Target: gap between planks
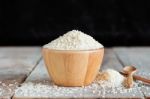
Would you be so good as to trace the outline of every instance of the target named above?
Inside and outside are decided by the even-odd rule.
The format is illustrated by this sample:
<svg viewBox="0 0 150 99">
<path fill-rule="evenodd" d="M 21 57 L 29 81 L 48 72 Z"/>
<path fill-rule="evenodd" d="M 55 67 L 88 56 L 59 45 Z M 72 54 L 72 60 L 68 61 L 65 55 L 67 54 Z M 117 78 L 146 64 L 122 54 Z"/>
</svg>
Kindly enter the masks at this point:
<svg viewBox="0 0 150 99">
<path fill-rule="evenodd" d="M 138 69 L 138 73 L 135 74 L 139 75 L 143 75 L 142 76 L 147 78 L 150 79 L 150 68 L 149 63 L 150 65 L 150 47 L 132 47 L 128 48 L 124 47 L 118 47 L 113 49 L 115 52 L 119 60 L 123 65 L 124 66 L 128 65 L 132 65 L 136 67 Z M 146 85 L 140 89 L 145 97 L 146 98 L 150 98 L 150 85 Z"/>
<path fill-rule="evenodd" d="M 21 86 L 21 83 L 22 85 L 31 74 L 33 70 L 34 72 L 35 69 L 42 59 L 42 55 L 39 59 L 38 61 L 37 59 L 37 63 L 35 65 L 29 73 L 29 74 L 26 75 L 26 76 L 18 86 Z M 13 93 L 13 96 L 12 94 L 11 99 L 13 98 L 15 93 Z M 25 97 L 24 99 L 26 99 Z"/>
<path fill-rule="evenodd" d="M 0 85 L 1 89 L 1 92 L 5 92 L 6 93 L 1 93 L 0 98 L 6 99 L 10 99 L 13 96 L 15 88 L 21 84 L 25 79 L 33 68 L 37 63 L 36 63 L 40 58 L 41 56 L 40 51 L 41 53 L 40 47 L 0 47 L 0 80 L 1 82 L 7 85 L 11 84 L 12 86 L 3 87 L 3 85 Z M 9 89 L 13 90 L 10 92 L 7 90 Z M 17 84 L 14 84 L 15 83 Z"/>
</svg>

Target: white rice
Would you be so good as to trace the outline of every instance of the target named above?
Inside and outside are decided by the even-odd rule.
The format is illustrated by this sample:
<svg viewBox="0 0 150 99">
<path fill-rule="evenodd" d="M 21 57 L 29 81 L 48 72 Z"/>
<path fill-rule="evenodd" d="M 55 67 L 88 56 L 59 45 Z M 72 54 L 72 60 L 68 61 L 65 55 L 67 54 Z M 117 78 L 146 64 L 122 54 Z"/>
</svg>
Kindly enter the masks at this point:
<svg viewBox="0 0 150 99">
<path fill-rule="evenodd" d="M 61 36 L 56 39 L 45 45 L 44 44 L 44 48 L 54 49 L 59 50 L 85 50 L 96 49 L 103 48 L 103 45 L 101 44 L 92 37 L 88 35 L 83 33 L 83 32 L 77 30 L 73 30 L 68 32 L 67 33 L 62 36 Z"/>
</svg>

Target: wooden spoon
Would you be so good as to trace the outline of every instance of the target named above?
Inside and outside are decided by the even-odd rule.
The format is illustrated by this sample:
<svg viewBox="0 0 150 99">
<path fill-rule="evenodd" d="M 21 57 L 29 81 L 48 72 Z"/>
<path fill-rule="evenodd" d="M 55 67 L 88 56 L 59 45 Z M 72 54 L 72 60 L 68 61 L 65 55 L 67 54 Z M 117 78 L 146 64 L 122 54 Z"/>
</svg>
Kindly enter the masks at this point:
<svg viewBox="0 0 150 99">
<path fill-rule="evenodd" d="M 125 66 L 123 69 L 122 73 L 121 71 L 120 73 L 124 75 L 127 75 L 128 78 L 133 81 L 133 79 L 131 78 L 137 79 L 135 80 L 139 80 L 146 83 L 150 84 L 150 80 L 142 77 L 134 74 L 137 70 L 134 66 Z M 133 74 L 130 73 L 131 71 L 132 73 Z M 129 76 L 130 74 L 130 78 Z M 131 76 L 132 76 L 133 77 L 131 77 Z"/>
<path fill-rule="evenodd" d="M 133 74 L 138 70 L 133 66 L 127 66 L 123 68 L 123 73 L 128 75 L 127 76 L 125 83 L 125 85 L 128 89 L 129 88 L 133 87 Z"/>
</svg>

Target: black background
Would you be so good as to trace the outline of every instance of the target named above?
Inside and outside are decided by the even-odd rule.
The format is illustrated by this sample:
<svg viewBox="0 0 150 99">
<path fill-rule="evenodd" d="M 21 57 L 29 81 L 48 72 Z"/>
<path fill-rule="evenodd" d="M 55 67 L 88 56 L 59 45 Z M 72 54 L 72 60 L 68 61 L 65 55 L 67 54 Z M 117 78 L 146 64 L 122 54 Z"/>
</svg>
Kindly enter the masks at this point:
<svg viewBox="0 0 150 99">
<path fill-rule="evenodd" d="M 1 22 L 0 31 L 0 45 L 42 45 L 47 43 L 54 39 L 60 35 L 64 34 L 64 33 L 73 29 L 77 29 L 82 31 L 92 36 L 101 43 L 105 46 L 146 46 L 150 45 L 150 6 L 149 0 L 136 0 L 138 1 L 130 0 L 89 0 L 91 1 L 85 0 L 51 0 L 47 1 L 43 0 L 15 0 L 17 1 L 9 0 L 0 1 L 1 6 L 0 11 L 0 24 Z"/>
</svg>

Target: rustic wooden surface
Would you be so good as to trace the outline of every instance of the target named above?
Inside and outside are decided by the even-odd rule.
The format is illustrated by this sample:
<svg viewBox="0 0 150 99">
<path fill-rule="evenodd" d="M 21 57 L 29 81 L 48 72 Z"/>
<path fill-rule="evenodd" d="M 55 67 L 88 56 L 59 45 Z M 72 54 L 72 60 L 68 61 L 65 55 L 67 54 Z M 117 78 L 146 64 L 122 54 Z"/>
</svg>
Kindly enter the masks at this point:
<svg viewBox="0 0 150 99">
<path fill-rule="evenodd" d="M 41 58 L 40 52 L 40 48 L 30 48 L 32 47 L 26 48 L 27 47 L 21 48 L 17 48 L 13 47 L 5 48 L 1 47 L 3 48 L 0 48 L 0 81 L 1 81 L 7 84 L 15 83 L 14 79 L 15 80 L 17 81 L 17 84 L 12 84 L 14 86 L 9 86 L 2 88 L 8 90 L 7 87 L 12 89 L 11 93 L 7 92 L 0 95 L 0 98 L 10 98 L 13 96 L 14 99 L 26 99 L 41 98 L 41 96 L 31 97 L 18 96 L 17 93 L 14 94 L 15 85 L 17 86 L 23 83 L 24 79 L 25 80 L 24 84 L 30 82 L 38 83 L 39 82 L 48 83 L 50 87 L 51 85 L 52 87 L 53 83 L 50 78 L 46 70 L 42 59 L 39 63 L 40 56 Z M 137 67 L 139 71 L 137 74 L 139 74 L 143 71 L 146 72 L 142 75 L 145 77 L 150 77 L 150 68 L 149 63 L 150 65 L 150 47 L 132 47 L 130 48 L 121 47 L 117 48 L 110 48 L 106 50 L 105 51 L 105 56 L 103 62 L 103 64 L 100 70 L 110 68 L 115 69 L 119 71 L 126 65 L 133 65 Z M 54 90 L 50 93 L 49 97 L 44 97 L 47 98 L 76 98 L 74 97 L 82 98 L 150 98 L 150 86 L 146 85 L 140 89 L 136 89 L 131 92 L 128 92 L 124 94 L 119 93 L 115 94 L 107 94 L 103 97 L 103 96 L 97 94 L 100 89 L 98 87 L 96 91 L 94 87 L 92 88 L 85 88 L 79 87 L 71 93 L 69 93 L 65 92 L 65 96 L 63 96 L 64 94 L 64 90 L 60 91 Z M 56 92 L 61 95 L 55 95 Z M 73 89 L 74 88 L 70 87 L 69 90 Z M 0 86 L 2 86 L 1 82 Z M 36 66 L 36 68 L 33 67 Z"/>
<path fill-rule="evenodd" d="M 140 47 L 142 48 L 136 47 L 131 47 L 129 48 L 114 48 L 114 50 L 116 53 L 118 57 L 118 58 L 122 64 L 124 66 L 128 65 L 132 65 L 136 67 L 138 70 L 137 75 L 144 75 L 142 76 L 150 79 L 150 47 Z M 142 88 L 140 89 L 143 93 L 145 97 L 146 98 L 150 98 L 150 83 L 148 86 L 147 84 Z"/>
<path fill-rule="evenodd" d="M 39 83 L 39 82 L 43 84 L 44 86 L 46 80 L 46 83 L 48 80 L 49 86 L 49 87 L 53 87 L 53 85 L 54 85 L 49 76 L 45 66 L 44 67 L 44 63 L 42 59 L 41 61 L 33 71 L 30 76 L 26 79 L 25 83 L 31 82 L 35 83 Z M 79 87 L 78 86 L 79 91 L 76 91 L 76 90 L 72 93 L 66 93 L 64 97 L 62 94 L 64 94 L 64 92 L 63 92 L 64 90 L 60 91 L 62 90 L 57 91 L 55 88 L 52 88 L 52 91 L 50 93 L 50 97 L 47 98 L 69 98 L 78 96 L 83 93 L 83 88 Z M 18 96 L 17 93 L 14 95 L 14 99 L 20 99 L 24 98 L 22 96 Z M 37 97 L 27 97 L 25 98 L 31 99 L 36 98 L 40 98 L 41 96 Z M 55 94 L 57 94 L 55 93 L 60 94 L 60 96 L 56 96 Z M 73 89 L 75 87 L 69 87 L 69 89 Z M 42 96 L 42 98 L 46 99 L 46 97 Z M 82 95 L 81 97 L 83 97 Z"/>
<path fill-rule="evenodd" d="M 20 85 L 32 70 L 36 65 L 40 59 L 41 58 L 40 49 L 39 47 L 0 47 L 0 99 L 2 98 L 6 98 L 7 99 L 11 98 L 14 93 L 14 91 L 18 85 Z"/>
<path fill-rule="evenodd" d="M 111 94 L 111 93 L 109 94 L 105 93 L 104 97 L 102 94 L 98 95 L 99 90 L 102 90 L 99 88 L 98 87 L 96 91 L 94 87 L 93 89 L 86 90 L 84 93 L 84 97 L 87 98 L 97 98 L 95 99 L 100 98 L 111 98 L 109 99 L 114 98 L 142 98 L 143 96 L 140 91 L 139 91 L 135 89 L 134 88 L 133 92 L 129 92 L 121 94 L 123 93 L 119 93 L 119 91 L 117 91 L 117 94 Z M 116 57 L 116 56 L 113 50 L 111 49 L 107 49 L 106 51 L 105 49 L 105 54 L 101 70 L 107 69 L 109 68 L 114 69 L 118 71 L 121 71 L 123 67 L 120 63 Z M 110 90 L 112 89 L 107 89 Z M 94 90 L 94 94 L 93 92 Z"/>
</svg>

